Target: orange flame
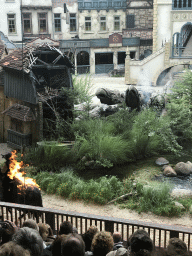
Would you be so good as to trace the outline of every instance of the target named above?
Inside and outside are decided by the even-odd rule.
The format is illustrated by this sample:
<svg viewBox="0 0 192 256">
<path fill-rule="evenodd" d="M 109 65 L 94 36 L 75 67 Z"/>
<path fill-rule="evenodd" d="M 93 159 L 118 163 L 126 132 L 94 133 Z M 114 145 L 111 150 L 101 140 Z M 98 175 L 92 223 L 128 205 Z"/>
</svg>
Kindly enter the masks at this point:
<svg viewBox="0 0 192 256">
<path fill-rule="evenodd" d="M 10 170 L 7 175 L 8 175 L 9 178 L 12 179 L 16 178 L 17 179 L 21 182 L 22 185 L 18 185 L 17 187 L 21 190 L 23 185 L 25 184 L 27 186 L 34 186 L 39 188 L 39 186 L 34 179 L 23 176 L 25 175 L 25 172 L 23 170 L 22 172 L 20 171 L 23 167 L 23 161 L 19 162 L 16 159 L 16 150 L 15 150 L 13 151 L 12 152 L 12 156 L 8 159 L 10 160 L 9 169 Z"/>
</svg>

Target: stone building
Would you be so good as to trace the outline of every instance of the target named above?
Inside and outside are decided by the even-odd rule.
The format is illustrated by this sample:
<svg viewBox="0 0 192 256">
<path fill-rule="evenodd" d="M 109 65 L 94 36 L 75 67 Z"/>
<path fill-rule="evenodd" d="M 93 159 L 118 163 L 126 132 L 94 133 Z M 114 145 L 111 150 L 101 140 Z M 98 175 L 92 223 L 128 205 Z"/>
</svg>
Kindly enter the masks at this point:
<svg viewBox="0 0 192 256">
<path fill-rule="evenodd" d="M 161 83 L 161 79 L 176 66 L 180 66 L 182 69 L 188 67 L 192 64 L 192 24 L 191 20 L 192 16 L 192 1 L 180 0 L 154 0 L 153 5 L 153 54 L 148 57 L 144 60 L 139 62 L 131 61 L 128 55 L 126 59 L 125 78 L 126 84 L 137 84 L 138 80 L 138 74 L 145 74 L 150 84 L 156 85 Z"/>
<path fill-rule="evenodd" d="M 126 17 L 126 28 L 122 31 L 123 33 L 123 37 L 126 38 L 136 37 L 140 38 L 140 44 L 139 49 L 135 49 L 135 51 L 134 52 L 131 48 L 130 50 L 131 58 L 142 59 L 146 57 L 150 54 L 152 53 L 153 37 L 153 0 L 141 0 L 135 1 L 131 0 L 127 0 Z"/>
</svg>

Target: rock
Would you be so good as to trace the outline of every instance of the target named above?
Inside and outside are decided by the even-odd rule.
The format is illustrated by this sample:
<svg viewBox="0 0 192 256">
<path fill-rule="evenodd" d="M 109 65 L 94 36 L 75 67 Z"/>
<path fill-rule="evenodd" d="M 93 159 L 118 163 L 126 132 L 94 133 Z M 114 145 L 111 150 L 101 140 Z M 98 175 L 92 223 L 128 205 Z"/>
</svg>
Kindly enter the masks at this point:
<svg viewBox="0 0 192 256">
<path fill-rule="evenodd" d="M 141 106 L 140 98 L 138 90 L 133 86 L 129 86 L 129 87 L 126 91 L 125 96 L 125 100 L 126 106 L 131 108 L 131 110 L 136 109 L 138 111 L 140 110 Z"/>
<path fill-rule="evenodd" d="M 180 162 L 176 164 L 175 168 L 174 168 L 176 173 L 178 174 L 176 175 L 184 176 L 188 176 L 190 175 L 190 171 L 189 166 L 188 164 L 183 162 Z"/>
<path fill-rule="evenodd" d="M 181 209 L 185 209 L 185 207 L 180 203 L 176 201 L 177 202 L 174 202 L 176 207 L 180 208 Z"/>
<path fill-rule="evenodd" d="M 101 103 L 107 104 L 108 105 L 112 105 L 116 104 L 121 103 L 124 101 L 123 95 L 119 93 L 121 92 L 117 90 L 111 90 L 103 88 L 99 88 L 96 92 L 96 96 L 100 99 Z"/>
<path fill-rule="evenodd" d="M 158 158 L 155 162 L 157 165 L 161 166 L 169 164 L 169 161 L 162 157 Z"/>
<path fill-rule="evenodd" d="M 155 107 L 162 110 L 165 108 L 165 100 L 164 96 L 159 94 L 159 95 L 154 96 L 150 98 L 149 105 L 151 107 Z"/>
<path fill-rule="evenodd" d="M 163 171 L 163 175 L 169 177 L 173 177 L 177 176 L 177 174 L 174 170 L 170 165 L 165 165 L 163 169 L 165 169 Z"/>
<path fill-rule="evenodd" d="M 171 193 L 171 196 L 176 197 L 191 197 L 192 195 L 192 191 L 187 189 L 173 189 Z"/>
<path fill-rule="evenodd" d="M 186 163 L 188 166 L 190 173 L 192 173 L 192 163 L 189 161 L 186 162 Z"/>
</svg>

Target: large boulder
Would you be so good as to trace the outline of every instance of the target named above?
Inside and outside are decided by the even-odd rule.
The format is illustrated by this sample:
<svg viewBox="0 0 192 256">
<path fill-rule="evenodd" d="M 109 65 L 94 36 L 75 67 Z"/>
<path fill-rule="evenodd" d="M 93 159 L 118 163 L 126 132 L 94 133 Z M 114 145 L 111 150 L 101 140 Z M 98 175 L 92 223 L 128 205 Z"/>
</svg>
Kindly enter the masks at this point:
<svg viewBox="0 0 192 256">
<path fill-rule="evenodd" d="M 152 107 L 154 107 L 160 110 L 163 110 L 165 107 L 165 97 L 163 95 L 157 94 L 159 95 L 156 95 L 150 98 L 149 102 L 149 106 Z"/>
<path fill-rule="evenodd" d="M 180 162 L 176 164 L 174 170 L 175 168 L 175 173 L 176 171 L 177 175 L 184 176 L 189 176 L 190 174 L 190 169 L 188 164 L 183 162 Z"/>
<path fill-rule="evenodd" d="M 122 103 L 124 100 L 124 98 L 122 94 L 120 94 L 120 91 L 116 90 L 112 90 L 104 88 L 99 88 L 96 92 L 96 96 L 100 99 L 101 103 L 109 105 L 113 105 L 115 104 Z"/>
<path fill-rule="evenodd" d="M 186 162 L 186 163 L 188 166 L 190 173 L 192 173 L 192 163 L 189 161 Z"/>
<path fill-rule="evenodd" d="M 169 177 L 173 177 L 177 176 L 177 174 L 174 170 L 170 165 L 166 165 L 164 166 L 163 167 L 163 175 Z"/>
<path fill-rule="evenodd" d="M 129 87 L 126 91 L 125 96 L 125 100 L 126 106 L 131 108 L 131 110 L 137 109 L 135 110 L 139 111 L 141 107 L 141 105 L 140 96 L 138 90 L 133 86 L 129 86 Z"/>
<path fill-rule="evenodd" d="M 167 165 L 169 164 L 169 161 L 166 159 L 162 157 L 158 157 L 160 158 L 156 159 L 155 163 L 160 166 Z"/>
</svg>

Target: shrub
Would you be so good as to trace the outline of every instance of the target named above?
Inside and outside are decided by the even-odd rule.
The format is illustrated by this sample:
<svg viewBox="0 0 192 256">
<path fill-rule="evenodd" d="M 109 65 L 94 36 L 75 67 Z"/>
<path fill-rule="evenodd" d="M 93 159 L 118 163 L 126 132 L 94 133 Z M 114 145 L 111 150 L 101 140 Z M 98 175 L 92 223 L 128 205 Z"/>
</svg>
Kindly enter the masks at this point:
<svg viewBox="0 0 192 256">
<path fill-rule="evenodd" d="M 192 140 L 192 122 L 191 124 L 192 112 L 192 72 L 190 71 L 186 71 L 183 75 L 182 79 L 178 80 L 174 85 L 172 89 L 172 94 L 171 92 L 168 96 L 168 104 L 167 102 L 168 115 L 170 116 L 171 122 L 171 127 L 173 131 L 178 137 L 178 141 L 181 143 L 186 141 L 191 142 Z"/>
</svg>

